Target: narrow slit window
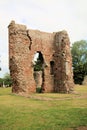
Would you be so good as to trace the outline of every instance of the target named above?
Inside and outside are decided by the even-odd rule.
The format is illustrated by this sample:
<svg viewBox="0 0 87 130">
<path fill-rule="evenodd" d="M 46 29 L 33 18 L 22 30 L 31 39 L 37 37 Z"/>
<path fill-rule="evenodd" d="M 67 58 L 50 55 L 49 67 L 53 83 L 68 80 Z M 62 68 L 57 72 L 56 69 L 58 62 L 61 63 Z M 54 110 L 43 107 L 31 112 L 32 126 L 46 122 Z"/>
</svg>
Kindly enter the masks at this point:
<svg viewBox="0 0 87 130">
<path fill-rule="evenodd" d="M 54 75 L 54 61 L 50 61 L 50 74 L 53 75 Z"/>
</svg>

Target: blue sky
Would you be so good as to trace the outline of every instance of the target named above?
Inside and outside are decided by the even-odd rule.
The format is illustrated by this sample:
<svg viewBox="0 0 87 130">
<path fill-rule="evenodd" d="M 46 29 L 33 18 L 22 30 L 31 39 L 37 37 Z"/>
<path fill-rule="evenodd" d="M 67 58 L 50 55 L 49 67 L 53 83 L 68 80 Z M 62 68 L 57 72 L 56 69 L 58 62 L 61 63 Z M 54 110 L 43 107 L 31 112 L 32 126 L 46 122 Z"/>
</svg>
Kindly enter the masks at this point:
<svg viewBox="0 0 87 130">
<path fill-rule="evenodd" d="M 0 61 L 1 59 L 0 65 L 2 69 L 2 71 L 0 71 L 0 77 L 3 77 L 6 72 L 9 72 L 9 61 L 8 63 L 9 56 L 8 31 L 8 26 L 11 21 L 11 20 L 15 20 L 16 23 L 23 24 L 27 25 L 27 28 L 33 29 L 37 29 L 43 31 L 50 32 L 54 32 L 62 30 L 66 30 L 68 32 L 70 39 L 71 43 L 81 40 L 87 40 L 87 0 L 0 0 Z"/>
</svg>

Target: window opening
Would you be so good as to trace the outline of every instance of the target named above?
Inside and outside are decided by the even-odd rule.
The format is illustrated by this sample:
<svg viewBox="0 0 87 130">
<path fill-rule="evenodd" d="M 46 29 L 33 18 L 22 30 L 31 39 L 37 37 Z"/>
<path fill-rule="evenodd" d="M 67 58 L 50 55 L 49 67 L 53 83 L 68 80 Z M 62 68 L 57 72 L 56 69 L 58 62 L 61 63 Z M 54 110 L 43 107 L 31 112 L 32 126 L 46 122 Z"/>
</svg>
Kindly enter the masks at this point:
<svg viewBox="0 0 87 130">
<path fill-rule="evenodd" d="M 39 51 L 37 51 L 34 56 L 33 63 L 35 64 L 33 65 L 34 69 L 33 67 L 34 73 L 34 77 L 36 84 L 36 92 L 39 92 L 39 94 L 42 90 L 43 85 L 44 83 L 43 84 L 44 80 L 44 73 L 43 75 L 44 71 L 44 61 L 43 54 Z"/>
<path fill-rule="evenodd" d="M 50 74 L 53 75 L 54 75 L 54 61 L 50 61 Z"/>
</svg>

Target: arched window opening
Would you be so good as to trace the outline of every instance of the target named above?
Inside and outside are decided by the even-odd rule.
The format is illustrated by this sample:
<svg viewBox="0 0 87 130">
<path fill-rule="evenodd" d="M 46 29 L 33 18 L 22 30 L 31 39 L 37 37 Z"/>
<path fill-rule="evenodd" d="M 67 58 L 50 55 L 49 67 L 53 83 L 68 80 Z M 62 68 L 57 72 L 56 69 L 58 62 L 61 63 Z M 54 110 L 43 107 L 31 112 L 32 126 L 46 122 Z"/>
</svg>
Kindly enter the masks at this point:
<svg viewBox="0 0 87 130">
<path fill-rule="evenodd" d="M 42 53 L 40 51 L 36 51 L 38 52 L 34 55 L 34 71 L 42 71 L 44 68 L 43 69 L 44 65 L 44 59 Z"/>
<path fill-rule="evenodd" d="M 37 51 L 34 56 L 33 63 L 35 64 L 33 65 L 34 69 L 33 67 L 34 73 L 34 77 L 36 84 L 36 92 L 39 92 L 40 94 L 44 80 L 44 75 L 43 77 L 44 69 L 44 61 L 43 54 L 39 51 Z"/>
</svg>

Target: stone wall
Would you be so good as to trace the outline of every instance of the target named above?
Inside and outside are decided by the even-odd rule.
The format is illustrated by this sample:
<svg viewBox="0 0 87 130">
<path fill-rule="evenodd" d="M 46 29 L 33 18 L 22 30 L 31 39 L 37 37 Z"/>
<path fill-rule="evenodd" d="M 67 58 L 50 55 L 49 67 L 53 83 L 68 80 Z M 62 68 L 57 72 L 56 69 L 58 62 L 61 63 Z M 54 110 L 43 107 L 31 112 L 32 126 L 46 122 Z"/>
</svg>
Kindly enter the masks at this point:
<svg viewBox="0 0 87 130">
<path fill-rule="evenodd" d="M 36 85 L 34 77 L 33 59 L 36 52 L 40 52 L 43 56 L 44 59 L 42 77 L 42 83 L 41 87 L 42 87 L 41 91 L 44 92 L 61 92 L 68 93 L 72 91 L 73 91 L 73 87 L 74 85 L 73 80 L 72 65 L 72 61 L 70 49 L 70 43 L 68 35 L 66 31 L 62 31 L 53 33 L 50 33 L 42 32 L 38 30 L 31 30 L 30 28 L 28 31 L 25 25 L 14 24 L 16 23 L 13 20 L 8 27 L 9 31 L 9 65 L 11 77 L 13 81 L 13 85 L 12 90 L 14 93 L 25 93 L 27 94 L 32 92 L 36 92 Z"/>
<path fill-rule="evenodd" d="M 84 78 L 84 79 L 82 83 L 83 85 L 87 85 L 87 74 Z"/>
</svg>

